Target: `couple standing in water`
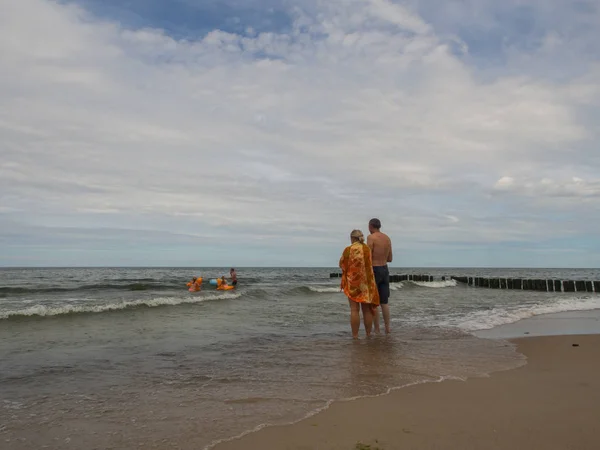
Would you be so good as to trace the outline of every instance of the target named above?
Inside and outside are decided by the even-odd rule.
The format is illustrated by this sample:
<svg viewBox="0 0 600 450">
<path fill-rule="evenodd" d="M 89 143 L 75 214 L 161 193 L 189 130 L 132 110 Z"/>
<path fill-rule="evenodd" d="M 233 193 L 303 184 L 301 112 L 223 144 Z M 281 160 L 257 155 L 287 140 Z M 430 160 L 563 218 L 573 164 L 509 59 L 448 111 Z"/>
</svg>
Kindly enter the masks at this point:
<svg viewBox="0 0 600 450">
<path fill-rule="evenodd" d="M 363 233 L 359 230 L 353 230 L 350 235 L 351 245 L 346 247 L 340 259 L 339 266 L 342 271 L 341 287 L 349 301 L 351 312 L 351 325 L 353 338 L 357 340 L 360 326 L 360 311 L 362 311 L 366 335 L 370 336 L 373 325 L 376 333 L 380 333 L 379 318 L 379 305 L 381 305 L 386 334 L 390 334 L 390 315 L 388 302 L 390 293 L 388 263 L 392 262 L 392 246 L 390 238 L 380 231 L 381 223 L 379 219 L 375 218 L 369 221 L 369 234 L 366 245 Z"/>
</svg>

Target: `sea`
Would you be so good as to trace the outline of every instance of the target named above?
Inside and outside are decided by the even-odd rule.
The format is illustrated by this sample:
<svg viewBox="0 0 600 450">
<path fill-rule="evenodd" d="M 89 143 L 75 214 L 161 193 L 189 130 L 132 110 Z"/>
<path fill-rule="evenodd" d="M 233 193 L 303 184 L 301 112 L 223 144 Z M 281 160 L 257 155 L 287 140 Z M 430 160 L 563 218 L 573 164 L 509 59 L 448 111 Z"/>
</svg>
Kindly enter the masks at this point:
<svg viewBox="0 0 600 450">
<path fill-rule="evenodd" d="M 234 291 L 218 291 L 206 281 L 227 274 L 230 268 L 0 268 L 0 449 L 126 449 L 137 448 L 210 449 L 222 442 L 268 426 L 292 423 L 327 408 L 333 402 L 380 395 L 415 384 L 482 376 L 526 364 L 526 360 L 508 340 L 478 338 L 477 332 L 542 314 L 600 308 L 600 295 L 593 293 L 554 293 L 476 288 L 452 281 L 441 281 L 442 275 L 599 280 L 600 270 L 518 269 L 391 269 L 392 274 L 432 274 L 436 281 L 392 283 L 390 303 L 393 333 L 366 339 L 361 324 L 361 340 L 351 339 L 348 299 L 339 290 L 339 279 L 329 277 L 334 268 L 237 268 L 239 284 Z M 205 277 L 202 292 L 190 293 L 185 284 L 194 276 Z"/>
</svg>

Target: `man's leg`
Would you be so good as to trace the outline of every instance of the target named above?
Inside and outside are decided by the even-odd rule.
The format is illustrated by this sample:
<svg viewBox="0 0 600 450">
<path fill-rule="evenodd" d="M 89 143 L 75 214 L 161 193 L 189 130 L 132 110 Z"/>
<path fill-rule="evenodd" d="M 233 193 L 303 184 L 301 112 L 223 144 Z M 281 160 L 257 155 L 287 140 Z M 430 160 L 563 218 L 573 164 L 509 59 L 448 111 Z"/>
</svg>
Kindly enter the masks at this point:
<svg viewBox="0 0 600 450">
<path fill-rule="evenodd" d="M 352 335 L 354 339 L 358 339 L 358 336 L 360 324 L 360 308 L 359 304 L 351 300 L 348 300 L 350 305 L 351 313 L 351 323 Z"/>
<path fill-rule="evenodd" d="M 385 331 L 387 335 L 388 334 L 390 333 L 390 315 L 389 304 L 382 304 L 381 307 L 384 320 Z"/>
<path fill-rule="evenodd" d="M 373 320 L 373 314 L 371 305 L 369 304 L 362 303 L 361 306 L 363 317 L 364 325 L 367 337 L 371 335 L 372 324 Z"/>
<path fill-rule="evenodd" d="M 379 309 L 380 308 L 377 308 L 373 310 L 373 318 L 374 330 L 375 334 L 380 334 L 379 310 Z M 378 267 L 373 267 L 373 269 L 375 281 L 376 286 L 379 292 L 379 276 Z"/>
<path fill-rule="evenodd" d="M 390 333 L 390 315 L 389 304 L 388 304 L 390 292 L 389 281 L 389 271 L 387 267 L 386 267 L 381 270 L 380 277 L 381 277 L 378 281 L 378 290 L 380 297 L 380 301 L 383 318 L 384 319 L 385 333 L 388 334 Z"/>
<path fill-rule="evenodd" d="M 375 334 L 380 334 L 379 312 L 379 308 L 377 307 L 378 308 L 373 308 L 373 318 L 374 330 Z"/>
</svg>

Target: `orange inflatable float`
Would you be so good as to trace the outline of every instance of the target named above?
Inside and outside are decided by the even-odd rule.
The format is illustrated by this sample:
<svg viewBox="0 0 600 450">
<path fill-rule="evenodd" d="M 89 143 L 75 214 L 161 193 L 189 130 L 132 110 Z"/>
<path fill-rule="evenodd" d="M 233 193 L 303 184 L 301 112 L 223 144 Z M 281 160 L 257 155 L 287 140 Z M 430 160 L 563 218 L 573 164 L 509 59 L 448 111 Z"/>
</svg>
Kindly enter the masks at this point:
<svg viewBox="0 0 600 450">
<path fill-rule="evenodd" d="M 188 289 L 191 292 L 197 292 L 201 290 L 201 285 L 203 280 L 202 277 L 194 277 L 191 281 L 187 283 Z"/>
<path fill-rule="evenodd" d="M 231 290 L 235 288 L 236 287 L 227 284 L 223 279 L 220 278 L 216 280 L 217 282 L 217 290 L 223 290 L 223 291 L 227 290 Z"/>
</svg>

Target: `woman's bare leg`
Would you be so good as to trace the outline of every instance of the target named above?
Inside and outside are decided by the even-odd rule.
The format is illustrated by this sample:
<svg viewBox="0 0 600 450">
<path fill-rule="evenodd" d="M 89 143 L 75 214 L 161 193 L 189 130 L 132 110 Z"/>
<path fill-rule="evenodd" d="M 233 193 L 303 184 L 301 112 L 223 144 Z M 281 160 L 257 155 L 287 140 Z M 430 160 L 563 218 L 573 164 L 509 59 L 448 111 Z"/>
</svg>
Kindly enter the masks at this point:
<svg viewBox="0 0 600 450">
<path fill-rule="evenodd" d="M 363 319 L 366 333 L 367 337 L 371 335 L 372 324 L 373 320 L 373 314 L 372 307 L 370 304 L 362 303 L 361 306 L 363 315 Z"/>
<path fill-rule="evenodd" d="M 349 303 L 351 311 L 351 323 L 352 335 L 354 339 L 358 339 L 359 330 L 360 324 L 360 308 L 359 304 L 349 299 Z"/>
</svg>

